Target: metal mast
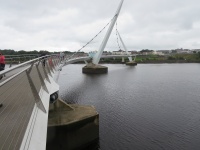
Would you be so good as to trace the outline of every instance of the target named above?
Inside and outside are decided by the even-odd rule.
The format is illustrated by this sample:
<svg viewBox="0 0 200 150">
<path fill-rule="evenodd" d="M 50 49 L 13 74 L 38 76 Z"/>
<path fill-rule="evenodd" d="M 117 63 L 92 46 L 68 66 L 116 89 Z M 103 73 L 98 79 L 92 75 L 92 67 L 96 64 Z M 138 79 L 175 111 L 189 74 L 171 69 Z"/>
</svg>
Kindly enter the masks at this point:
<svg viewBox="0 0 200 150">
<path fill-rule="evenodd" d="M 106 45 L 112 31 L 114 25 L 117 19 L 119 14 L 124 0 L 121 0 L 121 1 L 114 17 L 105 36 L 102 42 L 98 51 L 94 57 L 93 58 L 92 63 L 97 65 L 99 62 L 101 56 Z"/>
<path fill-rule="evenodd" d="M 118 36 L 119 34 L 119 38 L 125 50 L 127 55 L 129 55 L 126 47 L 118 31 L 117 32 Z M 132 57 L 128 57 L 129 61 L 131 62 L 132 61 Z"/>
</svg>

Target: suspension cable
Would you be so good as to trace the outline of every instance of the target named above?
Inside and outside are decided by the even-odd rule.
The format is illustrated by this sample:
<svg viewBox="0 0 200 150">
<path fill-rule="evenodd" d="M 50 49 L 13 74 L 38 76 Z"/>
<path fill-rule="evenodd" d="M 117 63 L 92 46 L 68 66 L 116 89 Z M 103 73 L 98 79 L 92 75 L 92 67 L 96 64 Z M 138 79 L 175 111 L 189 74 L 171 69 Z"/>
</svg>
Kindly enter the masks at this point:
<svg viewBox="0 0 200 150">
<path fill-rule="evenodd" d="M 121 50 L 121 48 L 119 42 L 118 35 L 117 22 L 116 23 L 116 34 L 117 42 L 119 50 Z"/>
<path fill-rule="evenodd" d="M 73 56 L 79 52 L 88 45 L 101 33 L 112 21 L 117 15 L 117 13 L 103 28 L 88 42 L 78 50 L 73 54 L 72 55 L 67 58 L 69 59 L 73 57 Z"/>
</svg>

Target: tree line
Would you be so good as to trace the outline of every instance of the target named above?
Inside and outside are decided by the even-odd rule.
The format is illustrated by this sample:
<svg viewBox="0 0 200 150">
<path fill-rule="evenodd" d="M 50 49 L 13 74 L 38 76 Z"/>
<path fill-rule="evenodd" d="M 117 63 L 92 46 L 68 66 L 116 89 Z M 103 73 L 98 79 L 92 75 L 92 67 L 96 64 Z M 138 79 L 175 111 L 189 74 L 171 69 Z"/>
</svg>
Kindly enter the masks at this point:
<svg viewBox="0 0 200 150">
<path fill-rule="evenodd" d="M 31 54 L 41 55 L 44 54 L 48 55 L 51 54 L 58 54 L 61 52 L 50 52 L 46 50 L 38 50 L 40 51 L 36 50 L 29 51 L 21 50 L 17 51 L 10 49 L 3 49 L 5 50 L 0 49 L 0 52 L 4 55 L 15 55 L 28 54 L 26 55 Z M 64 51 L 65 54 L 72 54 L 73 52 L 68 51 Z"/>
</svg>

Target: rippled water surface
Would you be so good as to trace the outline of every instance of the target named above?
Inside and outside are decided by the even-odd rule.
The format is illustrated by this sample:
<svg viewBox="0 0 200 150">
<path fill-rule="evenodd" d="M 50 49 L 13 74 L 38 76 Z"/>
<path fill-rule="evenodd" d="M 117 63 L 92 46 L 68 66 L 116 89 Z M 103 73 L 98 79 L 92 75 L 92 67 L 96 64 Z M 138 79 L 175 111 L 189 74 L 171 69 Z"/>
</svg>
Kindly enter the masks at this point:
<svg viewBox="0 0 200 150">
<path fill-rule="evenodd" d="M 106 65 L 109 69 L 108 74 L 98 75 L 88 75 L 82 74 L 82 69 L 83 65 L 69 65 L 63 68 L 59 78 L 60 90 L 60 95 L 62 99 L 70 103 L 86 104 L 95 106 L 100 116 L 100 150 L 161 150 L 165 149 L 168 150 L 172 149 L 177 150 L 200 150 L 200 64 L 140 64 L 134 67 L 127 66 L 120 64 L 112 64 Z"/>
</svg>

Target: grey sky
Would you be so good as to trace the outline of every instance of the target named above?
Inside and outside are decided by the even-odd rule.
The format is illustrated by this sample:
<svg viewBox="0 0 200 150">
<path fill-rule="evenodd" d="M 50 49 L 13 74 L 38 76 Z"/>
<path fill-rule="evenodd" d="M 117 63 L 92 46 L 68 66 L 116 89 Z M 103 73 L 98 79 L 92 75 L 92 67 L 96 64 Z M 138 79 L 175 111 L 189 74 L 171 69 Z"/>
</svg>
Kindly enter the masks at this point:
<svg viewBox="0 0 200 150">
<path fill-rule="evenodd" d="M 93 37 L 109 22 L 114 15 L 119 4 L 120 0 L 54 0 L 0 0 L 0 49 L 4 49 L 8 48 L 18 50 L 41 50 L 43 49 L 51 51 L 64 51 L 62 50 L 77 51 Z M 181 48 L 187 48 L 191 49 L 200 48 L 200 0 L 124 0 L 124 2 L 117 22 L 119 32 L 122 37 L 124 42 L 129 50 L 153 49 L 158 50 Z M 103 32 L 92 44 L 84 49 L 86 52 L 92 50 L 97 50 L 103 39 L 105 32 Z M 108 45 L 105 50 L 118 50 L 115 33 L 115 26 L 111 36 Z"/>
</svg>

